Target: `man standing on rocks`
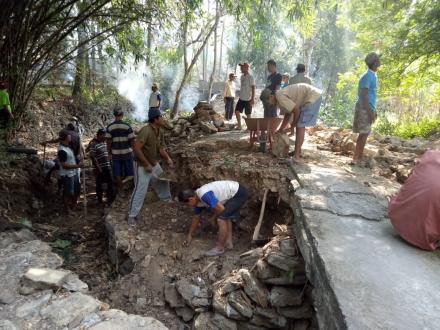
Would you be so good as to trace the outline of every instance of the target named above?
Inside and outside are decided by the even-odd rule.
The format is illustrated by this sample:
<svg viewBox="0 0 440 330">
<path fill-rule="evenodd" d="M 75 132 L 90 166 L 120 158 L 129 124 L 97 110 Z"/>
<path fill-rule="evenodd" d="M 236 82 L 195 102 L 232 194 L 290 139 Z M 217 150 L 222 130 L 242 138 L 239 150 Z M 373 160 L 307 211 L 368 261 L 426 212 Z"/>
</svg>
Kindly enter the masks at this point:
<svg viewBox="0 0 440 330">
<path fill-rule="evenodd" d="M 290 78 L 289 83 L 289 84 L 293 84 L 304 83 L 311 85 L 312 83 L 311 78 L 306 75 L 305 72 L 306 68 L 305 65 L 300 63 L 301 64 L 298 64 L 296 68 L 297 74 Z"/>
<path fill-rule="evenodd" d="M 282 75 L 277 72 L 277 68 L 276 63 L 272 58 L 267 63 L 267 69 L 270 74 L 267 78 L 266 87 L 269 90 L 273 92 L 280 89 L 281 84 L 282 80 Z M 277 104 L 269 104 L 263 101 L 264 114 L 264 118 L 274 118 L 278 116 L 277 109 Z M 261 100 L 261 95 L 260 98 Z"/>
<path fill-rule="evenodd" d="M 136 225 L 136 219 L 142 208 L 148 189 L 151 180 L 152 186 L 159 198 L 166 201 L 171 201 L 171 196 L 169 182 L 168 180 L 161 180 L 160 176 L 163 172 L 162 168 L 159 163 L 160 157 L 164 159 L 169 167 L 173 167 L 173 162 L 166 151 L 163 132 L 161 128 L 166 124 L 162 112 L 156 108 L 150 108 L 148 115 L 148 124 L 141 129 L 134 143 L 134 151 L 136 159 L 135 166 L 135 187 L 129 205 L 128 223 L 131 227 Z"/>
<path fill-rule="evenodd" d="M 249 63 L 243 63 L 239 64 L 242 74 L 240 80 L 240 86 L 239 99 L 236 105 L 235 109 L 235 113 L 238 125 L 237 127 L 240 131 L 242 129 L 241 120 L 241 115 L 245 110 L 245 115 L 249 118 L 251 117 L 255 96 L 255 81 L 253 76 L 249 72 Z"/>
<path fill-rule="evenodd" d="M 99 204 L 102 204 L 103 191 L 102 186 L 105 183 L 107 186 L 107 190 L 106 195 L 107 199 L 107 203 L 109 206 L 112 202 L 114 197 L 113 192 L 113 182 L 111 170 L 111 164 L 109 160 L 106 141 L 106 133 L 105 129 L 99 129 L 96 136 L 96 142 L 91 146 L 90 155 L 95 168 L 96 182 L 96 193 Z"/>
<path fill-rule="evenodd" d="M 234 103 L 236 89 L 235 78 L 235 74 L 233 73 L 229 73 L 229 79 L 225 82 L 224 93 L 223 92 L 225 107 L 225 119 L 227 120 L 231 120 L 233 115 Z"/>
<path fill-rule="evenodd" d="M 295 142 L 294 161 L 300 161 L 301 155 L 301 148 L 304 141 L 305 133 L 305 127 L 308 127 L 316 125 L 318 115 L 322 99 L 322 91 L 308 84 L 301 83 L 299 84 L 289 85 L 289 86 L 276 92 L 265 90 L 261 97 L 262 99 L 271 104 L 278 104 L 281 110 L 285 112 L 284 118 L 278 132 L 282 132 L 288 124 L 290 119 L 291 114 L 293 114 L 293 127 L 296 127 L 296 135 Z"/>
<path fill-rule="evenodd" d="M 155 108 L 156 109 L 160 109 L 160 108 L 162 97 L 158 89 L 158 87 L 156 83 L 153 83 L 151 88 L 152 90 L 152 92 L 149 99 L 149 109 Z"/>
<path fill-rule="evenodd" d="M 239 218 L 239 211 L 248 199 L 248 191 L 244 186 L 235 181 L 223 180 L 225 181 L 215 181 L 204 185 L 195 191 L 191 190 L 185 190 L 179 193 L 178 197 L 180 202 L 187 203 L 190 207 L 194 207 L 195 214 L 192 220 L 191 226 L 184 244 L 189 245 L 192 240 L 192 235 L 199 225 L 201 220 L 201 214 L 204 209 L 208 208 L 212 210 L 214 214 L 210 221 L 215 221 L 217 218 L 217 223 L 219 228 L 217 244 L 214 248 L 205 253 L 206 256 L 217 256 L 223 254 L 226 249 L 233 249 L 232 226 L 232 219 Z"/>
<path fill-rule="evenodd" d="M 132 146 L 133 147 L 135 136 L 131 127 L 129 124 L 122 121 L 124 114 L 120 106 L 115 106 L 113 113 L 115 117 L 115 121 L 110 124 L 106 129 L 107 149 L 109 154 L 109 158 L 112 163 L 112 168 L 119 194 L 122 194 L 123 186 L 122 177 L 129 177 L 134 175 Z"/>
<path fill-rule="evenodd" d="M 70 132 L 66 130 L 62 130 L 59 134 L 59 139 L 60 143 L 58 149 L 58 158 L 60 165 L 59 175 L 60 175 L 63 185 L 63 200 L 65 211 L 68 215 L 70 208 L 74 207 L 76 203 L 76 199 L 75 184 L 77 180 L 77 174 L 76 170 L 82 167 L 82 163 L 77 163 L 73 152 L 70 146 L 71 138 Z"/>
<path fill-rule="evenodd" d="M 378 83 L 376 73 L 380 65 L 380 56 L 373 52 L 366 55 L 365 62 L 368 67 L 367 71 L 360 78 L 358 86 L 358 100 L 355 106 L 355 112 L 353 126 L 353 133 L 359 133 L 357 140 L 352 162 L 350 164 L 355 165 L 362 160 L 364 148 L 368 137 L 371 131 L 371 127 L 377 117 L 376 110 L 377 87 Z"/>
</svg>

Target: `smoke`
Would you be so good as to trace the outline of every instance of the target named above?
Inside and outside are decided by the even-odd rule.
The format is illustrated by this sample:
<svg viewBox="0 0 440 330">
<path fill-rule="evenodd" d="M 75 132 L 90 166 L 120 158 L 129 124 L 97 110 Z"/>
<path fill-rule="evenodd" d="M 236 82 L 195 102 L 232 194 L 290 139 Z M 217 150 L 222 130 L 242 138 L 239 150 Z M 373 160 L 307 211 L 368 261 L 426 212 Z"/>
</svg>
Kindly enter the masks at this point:
<svg viewBox="0 0 440 330">
<path fill-rule="evenodd" d="M 131 66 L 117 75 L 117 80 L 116 84 L 119 94 L 128 99 L 135 107 L 135 111 L 131 115 L 133 118 L 139 121 L 146 121 L 148 114 L 148 103 L 151 92 L 151 73 L 149 68 L 144 64 L 140 64 L 135 67 Z"/>
</svg>

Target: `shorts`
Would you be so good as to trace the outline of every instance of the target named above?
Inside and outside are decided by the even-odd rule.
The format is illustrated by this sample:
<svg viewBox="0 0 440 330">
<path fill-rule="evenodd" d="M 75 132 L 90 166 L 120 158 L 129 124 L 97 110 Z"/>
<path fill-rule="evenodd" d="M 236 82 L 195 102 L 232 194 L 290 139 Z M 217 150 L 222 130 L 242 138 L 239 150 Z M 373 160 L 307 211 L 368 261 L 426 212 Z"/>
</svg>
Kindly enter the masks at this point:
<svg viewBox="0 0 440 330">
<path fill-rule="evenodd" d="M 368 113 L 369 110 L 362 107 L 360 103 L 358 101 L 355 106 L 355 111 L 353 125 L 353 132 L 356 133 L 365 134 L 369 134 L 371 131 L 371 125 Z"/>
<path fill-rule="evenodd" d="M 246 101 L 239 99 L 236 105 L 235 110 L 241 113 L 243 113 L 243 109 L 245 110 L 245 114 L 248 115 L 252 113 L 252 106 L 250 102 L 251 101 Z"/>
<path fill-rule="evenodd" d="M 125 159 L 113 159 L 112 162 L 112 167 L 113 175 L 116 177 L 125 177 L 134 176 L 134 167 L 133 158 L 129 158 Z"/>
<path fill-rule="evenodd" d="M 296 127 L 309 127 L 314 126 L 316 125 L 319 111 L 322 101 L 322 96 L 316 100 L 316 101 L 300 108 L 300 114 Z"/>
<path fill-rule="evenodd" d="M 240 185 L 235 195 L 224 204 L 225 210 L 219 215 L 218 219 L 221 220 L 228 220 L 235 219 L 239 217 L 239 212 L 243 205 L 244 205 L 248 198 L 248 190 L 244 186 Z"/>
<path fill-rule="evenodd" d="M 75 178 L 74 176 L 68 177 L 70 176 L 63 176 L 61 177 L 63 188 L 63 194 L 73 196 L 75 193 Z"/>
</svg>

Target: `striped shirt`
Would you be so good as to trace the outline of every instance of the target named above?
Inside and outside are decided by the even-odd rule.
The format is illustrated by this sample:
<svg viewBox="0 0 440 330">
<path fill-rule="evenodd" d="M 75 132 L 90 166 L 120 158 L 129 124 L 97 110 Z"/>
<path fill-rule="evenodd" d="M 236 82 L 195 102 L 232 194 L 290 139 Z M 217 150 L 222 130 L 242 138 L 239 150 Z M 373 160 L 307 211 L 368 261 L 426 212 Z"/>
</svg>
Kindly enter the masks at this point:
<svg viewBox="0 0 440 330">
<path fill-rule="evenodd" d="M 132 158 L 132 151 L 130 141 L 136 138 L 130 125 L 121 121 L 115 121 L 107 127 L 106 134 L 106 138 L 111 141 L 111 147 L 112 155 L 113 159 L 128 159 Z"/>
<path fill-rule="evenodd" d="M 90 151 L 90 156 L 96 159 L 97 164 L 99 168 L 101 170 L 105 168 L 111 168 L 111 165 L 109 161 L 108 156 L 107 146 L 105 142 L 98 142 L 93 145 Z"/>
</svg>

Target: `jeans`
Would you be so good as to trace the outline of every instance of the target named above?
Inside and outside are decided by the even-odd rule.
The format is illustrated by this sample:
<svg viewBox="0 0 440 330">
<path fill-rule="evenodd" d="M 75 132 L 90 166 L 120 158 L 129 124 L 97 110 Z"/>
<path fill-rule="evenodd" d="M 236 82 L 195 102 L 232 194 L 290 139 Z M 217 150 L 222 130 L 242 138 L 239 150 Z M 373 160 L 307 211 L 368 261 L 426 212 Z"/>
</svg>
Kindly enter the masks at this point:
<svg viewBox="0 0 440 330">
<path fill-rule="evenodd" d="M 102 171 L 97 171 L 96 178 L 96 192 L 97 198 L 99 202 L 102 202 L 103 191 L 102 186 L 105 182 L 107 186 L 106 192 L 107 200 L 108 203 L 111 203 L 113 201 L 114 197 L 113 186 L 113 182 L 111 170 L 108 166 L 107 168 L 104 168 L 100 170 Z"/>
<path fill-rule="evenodd" d="M 227 120 L 231 120 L 233 116 L 234 110 L 234 97 L 225 97 L 225 119 Z"/>
<path fill-rule="evenodd" d="M 136 162 L 135 163 L 135 170 L 134 181 L 135 185 L 133 193 L 130 200 L 129 209 L 129 218 L 133 218 L 137 217 L 141 210 L 147 193 L 150 181 L 152 182 L 152 187 L 155 191 L 158 197 L 162 200 L 171 200 L 171 197 L 169 181 L 161 180 L 157 179 L 152 173 L 146 171 L 145 168 Z M 153 173 L 160 175 L 163 171 L 159 163 L 157 163 L 153 168 Z"/>
</svg>

